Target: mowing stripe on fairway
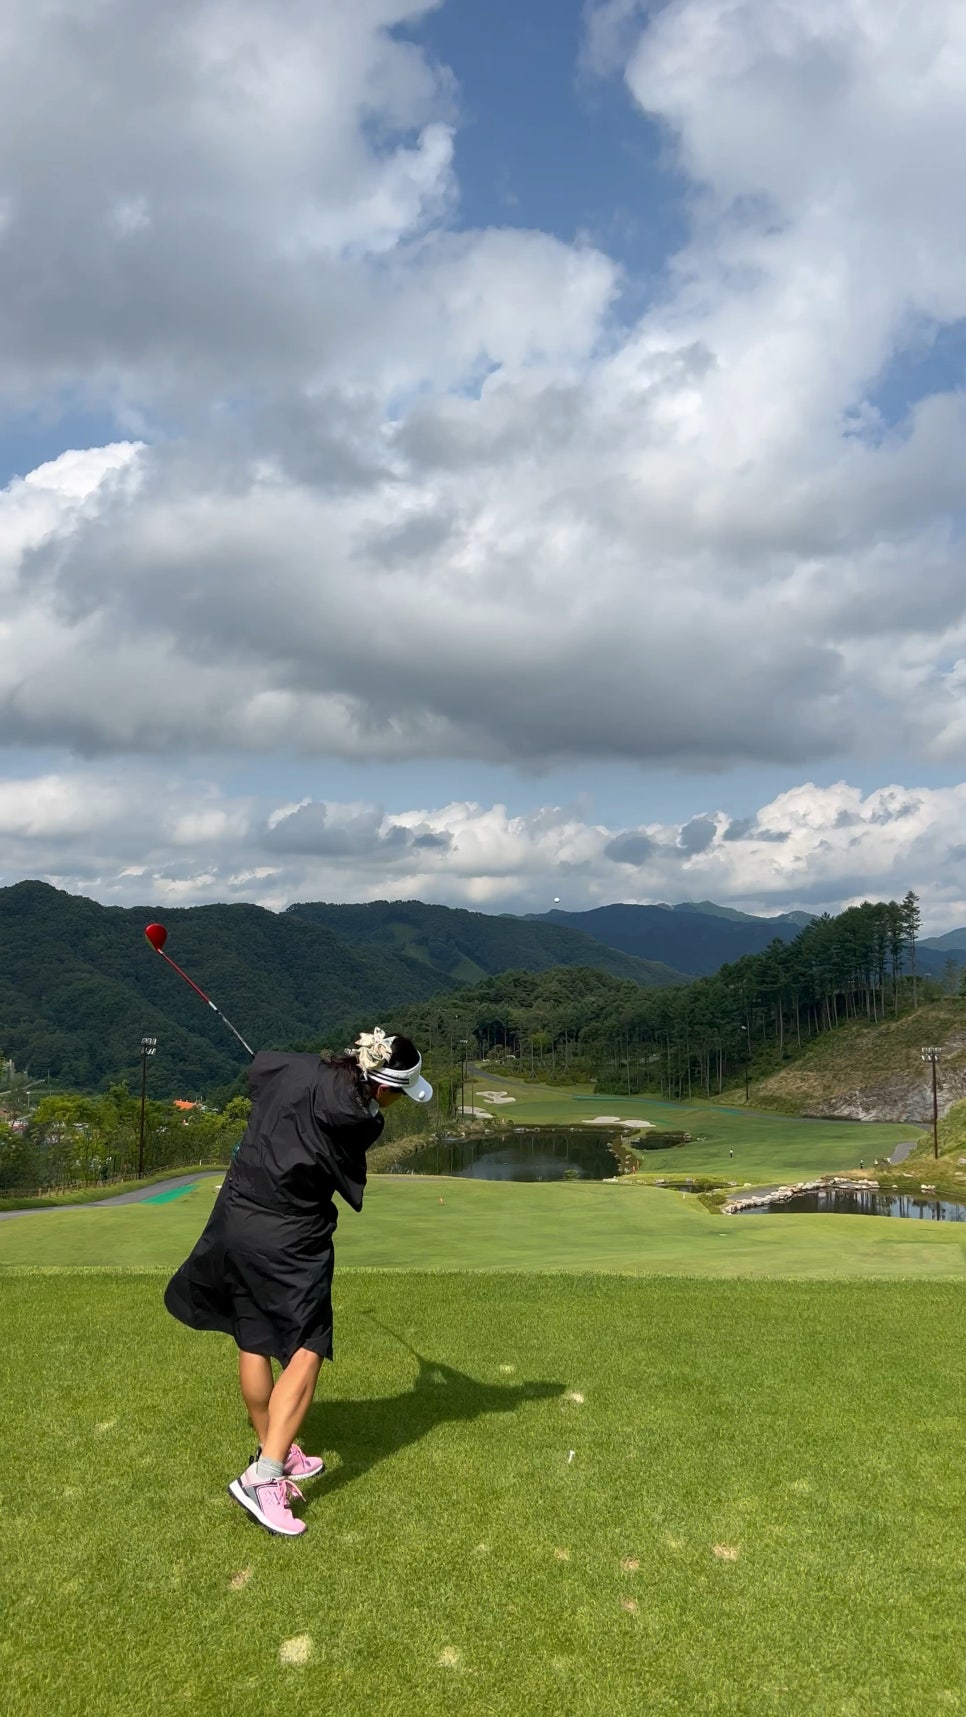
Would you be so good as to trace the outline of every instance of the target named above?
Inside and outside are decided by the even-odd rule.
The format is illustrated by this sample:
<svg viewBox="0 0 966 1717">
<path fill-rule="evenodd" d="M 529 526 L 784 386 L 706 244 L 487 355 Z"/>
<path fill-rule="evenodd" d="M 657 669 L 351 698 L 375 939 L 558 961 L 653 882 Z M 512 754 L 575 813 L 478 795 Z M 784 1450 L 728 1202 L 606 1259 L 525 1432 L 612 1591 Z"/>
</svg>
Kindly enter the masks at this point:
<svg viewBox="0 0 966 1717">
<path fill-rule="evenodd" d="M 454 1271 L 594 1272 L 702 1277 L 771 1276 L 849 1277 L 962 1276 L 966 1273 L 966 1245 L 960 1225 L 829 1214 L 728 1217 L 710 1213 L 696 1196 L 627 1183 L 508 1183 L 404 1177 L 372 1179 L 361 1215 L 343 1211 L 336 1237 L 337 1268 Z M 0 1264 L 175 1268 L 190 1251 L 210 1212 L 216 1189 L 210 1181 L 172 1204 L 30 1213 L 0 1226 Z"/>
</svg>

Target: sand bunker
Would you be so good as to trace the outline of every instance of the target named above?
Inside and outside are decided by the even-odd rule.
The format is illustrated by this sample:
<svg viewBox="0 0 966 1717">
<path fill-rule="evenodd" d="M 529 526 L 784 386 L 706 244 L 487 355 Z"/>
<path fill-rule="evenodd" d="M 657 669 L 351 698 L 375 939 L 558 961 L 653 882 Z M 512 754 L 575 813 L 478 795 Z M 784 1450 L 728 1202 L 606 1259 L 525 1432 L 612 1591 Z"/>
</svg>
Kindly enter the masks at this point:
<svg viewBox="0 0 966 1717">
<path fill-rule="evenodd" d="M 652 1128 L 655 1124 L 645 1119 L 631 1118 L 627 1119 L 614 1115 L 599 1115 L 584 1121 L 584 1124 L 593 1126 L 608 1125 L 618 1125 L 625 1129 L 638 1130 Z"/>
</svg>

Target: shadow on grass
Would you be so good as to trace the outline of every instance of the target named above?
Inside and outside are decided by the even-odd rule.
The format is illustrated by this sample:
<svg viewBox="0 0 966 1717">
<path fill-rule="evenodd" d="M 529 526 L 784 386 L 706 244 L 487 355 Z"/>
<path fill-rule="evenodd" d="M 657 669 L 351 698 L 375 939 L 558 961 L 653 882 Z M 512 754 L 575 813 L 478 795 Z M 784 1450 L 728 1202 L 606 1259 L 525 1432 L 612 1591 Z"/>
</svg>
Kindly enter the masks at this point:
<svg viewBox="0 0 966 1717">
<path fill-rule="evenodd" d="M 326 1497 L 362 1478 L 376 1466 L 445 1423 L 471 1421 L 486 1414 L 514 1412 L 526 1403 L 560 1396 L 567 1386 L 562 1382 L 530 1381 L 512 1385 L 488 1384 L 441 1363 L 428 1360 L 393 1331 L 386 1330 L 415 1357 L 419 1369 L 411 1390 L 394 1395 L 357 1401 L 317 1400 L 307 1417 L 303 1447 L 334 1450 L 339 1452 L 341 1465 L 322 1482 Z"/>
</svg>

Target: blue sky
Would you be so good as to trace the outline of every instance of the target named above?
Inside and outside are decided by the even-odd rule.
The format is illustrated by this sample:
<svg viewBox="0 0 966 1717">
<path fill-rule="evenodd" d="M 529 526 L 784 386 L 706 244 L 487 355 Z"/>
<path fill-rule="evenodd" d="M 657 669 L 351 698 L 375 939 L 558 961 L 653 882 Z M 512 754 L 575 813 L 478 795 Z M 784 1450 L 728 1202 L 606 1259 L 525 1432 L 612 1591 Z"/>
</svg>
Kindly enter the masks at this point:
<svg viewBox="0 0 966 1717">
<path fill-rule="evenodd" d="M 408 33 L 454 73 L 462 112 L 454 157 L 460 188 L 459 218 L 466 226 L 515 225 L 551 232 L 569 244 L 585 235 L 621 262 L 627 272 L 626 292 L 637 305 L 687 232 L 681 191 L 666 137 L 634 105 L 619 77 L 599 78 L 583 65 L 584 12 L 574 0 L 532 0 L 527 6 L 499 0 L 481 6 L 472 0 L 450 0 Z"/>
<path fill-rule="evenodd" d="M 234 18 L 202 3 L 192 23 L 133 0 L 110 0 L 84 35 L 57 8 L 18 17 L 0 91 L 9 119 L 0 153 L 0 490 L 0 562 L 12 592 L 0 693 L 0 882 L 37 871 L 107 898 L 124 898 L 130 873 L 177 899 L 412 891 L 491 907 L 541 900 L 556 864 L 583 900 L 709 894 L 765 910 L 851 897 L 859 858 L 836 831 L 896 820 L 894 847 L 867 860 L 869 889 L 919 885 L 939 922 L 966 910 L 959 869 L 966 643 L 962 567 L 966 273 L 957 223 L 964 102 L 951 85 L 952 0 L 927 0 L 886 40 L 852 0 L 832 19 L 795 0 L 765 13 L 706 0 L 507 2 L 360 0 L 353 12 L 261 0 Z M 395 863 L 391 820 L 427 818 L 446 855 L 432 872 Z M 605 858 L 612 834 L 647 826 L 666 862 L 621 869 Z M 681 866 L 683 825 L 720 811 L 719 841 Z M 592 69 L 587 27 L 619 19 L 606 71 Z M 760 816 L 768 840 L 725 843 L 726 824 Z M 916 63 L 916 100 L 898 101 L 902 66 Z M 348 817 L 360 862 L 339 870 Z M 444 809 L 462 800 L 481 808 L 462 822 Z"/>
</svg>

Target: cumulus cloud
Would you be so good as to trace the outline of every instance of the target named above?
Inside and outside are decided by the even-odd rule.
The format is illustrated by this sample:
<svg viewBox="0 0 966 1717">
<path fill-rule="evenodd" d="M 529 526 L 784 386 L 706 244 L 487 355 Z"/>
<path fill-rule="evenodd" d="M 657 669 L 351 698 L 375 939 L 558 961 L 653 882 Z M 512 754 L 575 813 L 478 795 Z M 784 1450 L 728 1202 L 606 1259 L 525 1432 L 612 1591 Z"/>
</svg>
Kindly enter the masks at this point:
<svg viewBox="0 0 966 1717">
<path fill-rule="evenodd" d="M 35 7 L 25 0 L 7 5 L 0 91 L 5 120 L 0 147 L 0 182 L 7 193 L 7 215 L 0 252 L 0 340 L 5 388 L 29 398 L 85 380 L 131 393 L 141 406 L 159 394 L 186 402 L 227 386 L 232 369 L 240 386 L 302 378 L 318 364 L 366 317 L 367 258 L 382 257 L 440 213 L 452 191 L 448 80 L 392 30 L 432 9 L 432 0 L 355 0 L 352 6 L 306 6 L 299 0 L 251 0 L 158 8 L 137 0 L 107 0 L 79 11 L 71 0 Z"/>
<path fill-rule="evenodd" d="M 599 70 L 617 70 L 694 188 L 691 238 L 634 327 L 613 318 L 621 271 L 599 251 L 533 231 L 461 231 L 452 139 L 461 117 L 455 79 L 399 31 L 430 9 L 426 0 L 359 0 L 351 7 L 308 7 L 295 0 L 160 9 L 126 0 L 86 8 L 12 0 L 0 73 L 0 388 L 10 402 L 98 401 L 140 429 L 120 446 L 67 456 L 0 495 L 4 649 L 0 658 L 0 743 L 70 745 L 84 752 L 234 750 L 375 759 L 456 756 L 540 766 L 611 758 L 709 768 L 741 761 L 786 762 L 800 774 L 817 758 L 899 748 L 939 760 L 960 756 L 966 735 L 966 584 L 960 569 L 966 402 L 953 390 L 919 400 L 895 423 L 874 402 L 898 355 L 966 314 L 966 247 L 960 235 L 958 165 L 966 147 L 966 25 L 954 0 L 869 8 L 858 0 L 780 0 L 762 9 L 719 0 L 672 0 L 657 10 L 618 0 L 588 8 L 588 56 Z M 676 842 L 678 860 L 709 832 L 700 824 Z"/>
<path fill-rule="evenodd" d="M 253 796 L 229 797 L 214 784 L 126 766 L 109 774 L 96 768 L 0 783 L 0 885 L 30 874 L 108 902 L 157 905 L 227 899 L 254 900 L 278 910 L 294 899 L 422 898 L 484 910 L 547 911 L 555 897 L 571 911 L 619 900 L 638 902 L 706 898 L 764 913 L 793 909 L 832 910 L 865 897 L 899 897 L 912 885 L 922 897 L 927 929 L 940 930 L 966 922 L 966 784 L 944 789 L 891 786 L 866 794 L 843 782 L 825 789 L 807 783 L 781 794 L 742 822 L 720 809 L 675 823 L 620 829 L 590 820 L 586 808 L 548 804 L 514 816 L 504 806 L 462 802 L 422 808 L 313 801 L 273 806 Z"/>
<path fill-rule="evenodd" d="M 111 445 L 67 453 L 0 491 L 0 743 L 74 749 L 82 765 L 0 783 L 0 884 L 29 874 L 118 903 L 417 897 L 500 911 L 708 897 L 751 910 L 822 909 L 917 888 L 929 930 L 966 922 L 966 788 L 796 786 L 742 817 L 730 816 L 727 788 L 678 822 L 595 820 L 585 803 L 511 814 L 501 804 L 353 802 L 233 794 L 182 763 L 199 752 L 381 760 L 474 758 L 527 768 L 626 760 L 723 771 L 736 761 L 782 763 L 800 783 L 817 759 L 894 751 L 958 765 L 966 745 L 966 593 L 961 550 L 966 400 L 953 386 L 896 402 L 895 365 L 966 316 L 959 162 L 966 151 L 966 20 L 955 0 L 779 0 L 757 7 L 726 0 L 605 0 L 588 6 L 586 65 L 623 83 L 690 189 L 690 237 L 635 323 L 627 324 L 621 269 L 597 248 L 536 231 L 463 229 L 453 141 L 462 119 L 455 78 L 404 35 L 432 0 L 363 0 L 320 7 L 287 0 L 151 8 L 144 0 L 8 2 L 0 73 L 0 407 L 113 411 L 119 428 Z"/>
</svg>

